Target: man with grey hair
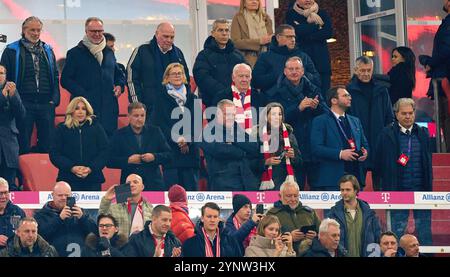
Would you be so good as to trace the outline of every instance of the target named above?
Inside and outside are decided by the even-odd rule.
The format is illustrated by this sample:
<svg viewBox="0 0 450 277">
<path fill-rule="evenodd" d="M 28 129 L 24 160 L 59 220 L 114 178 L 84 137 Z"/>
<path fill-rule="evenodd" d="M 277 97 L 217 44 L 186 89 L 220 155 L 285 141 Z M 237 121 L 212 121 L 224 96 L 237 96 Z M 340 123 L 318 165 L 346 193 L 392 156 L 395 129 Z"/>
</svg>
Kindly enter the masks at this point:
<svg viewBox="0 0 450 277">
<path fill-rule="evenodd" d="M 209 123 L 204 129 L 202 138 L 198 145 L 204 152 L 209 177 L 208 182 L 208 190 L 223 191 L 234 191 L 257 190 L 260 183 L 259 179 L 255 176 L 250 167 L 250 160 L 259 158 L 259 147 L 257 142 L 252 142 L 249 136 L 243 129 L 239 127 L 235 120 L 236 116 L 236 108 L 233 101 L 226 99 L 222 99 L 217 105 L 217 111 L 215 119 Z"/>
<path fill-rule="evenodd" d="M 149 118 L 155 104 L 155 92 L 160 90 L 163 75 L 168 65 L 172 63 L 179 63 L 183 65 L 188 85 L 190 84 L 189 71 L 182 51 L 174 45 L 175 33 L 175 28 L 170 22 L 161 22 L 157 27 L 153 38 L 149 41 L 135 48 L 128 62 L 127 69 L 127 82 L 129 90 L 129 102 L 139 102 L 144 103 L 147 107 L 147 118 Z"/>
<path fill-rule="evenodd" d="M 258 121 L 258 113 L 259 109 L 265 106 L 267 102 L 265 96 L 258 91 L 252 88 L 250 85 L 252 77 L 252 71 L 250 66 L 244 63 L 240 63 L 233 66 L 232 77 L 232 84 L 225 89 L 217 93 L 214 97 L 213 104 L 217 103 L 223 99 L 227 99 L 233 102 L 236 109 L 236 123 L 250 135 L 253 126 L 255 126 Z"/>
<path fill-rule="evenodd" d="M 299 256 L 300 251 L 300 244 L 304 239 L 311 240 L 317 236 L 317 231 L 319 230 L 320 220 L 315 211 L 311 208 L 302 204 L 299 199 L 300 190 L 298 184 L 295 182 L 286 181 L 281 185 L 279 194 L 280 200 L 274 203 L 274 206 L 268 211 L 266 215 L 273 215 L 277 217 L 281 224 L 281 233 L 290 232 L 292 236 L 294 245 L 294 249 Z"/>
<path fill-rule="evenodd" d="M 25 117 L 18 120 L 20 153 L 25 154 L 31 152 L 31 138 L 34 124 L 36 124 L 37 132 L 37 148 L 32 151 L 44 153 L 48 153 L 50 145 L 51 136 L 54 129 L 54 117 L 55 109 L 59 104 L 60 100 L 59 81 L 59 76 L 56 64 L 55 55 L 51 46 L 40 39 L 41 34 L 43 27 L 43 23 L 38 17 L 30 16 L 23 21 L 22 26 L 22 38 L 6 46 L 1 58 L 0 63 L 4 65 L 7 71 L 6 79 L 11 82 L 15 82 L 24 106 L 27 111 Z"/>
<path fill-rule="evenodd" d="M 206 40 L 204 44 L 204 49 L 198 53 L 194 65 L 193 71 L 194 77 L 199 89 L 199 92 L 203 102 L 207 107 L 216 105 L 218 101 L 215 101 L 215 97 L 217 93 L 226 89 L 229 88 L 232 82 L 232 72 L 235 65 L 241 63 L 245 62 L 244 58 L 240 52 L 235 48 L 233 43 L 230 38 L 230 25 L 226 19 L 216 19 L 213 24 L 211 34 Z"/>
<path fill-rule="evenodd" d="M 335 219 L 326 218 L 320 223 L 318 238 L 313 239 L 311 246 L 302 256 L 305 257 L 345 257 L 347 251 L 339 245 L 340 237 L 340 225 Z"/>
<path fill-rule="evenodd" d="M 413 99 L 409 98 L 401 98 L 394 104 L 394 109 L 397 121 L 384 128 L 379 137 L 374 153 L 374 172 L 380 176 L 380 183 L 373 186 L 382 191 L 432 191 L 432 161 L 428 129 L 420 126 L 415 123 L 415 103 Z M 432 245 L 431 224 L 431 210 L 413 210 L 415 226 L 421 242 L 425 245 Z M 409 214 L 409 210 L 391 210 L 392 226 L 392 230 L 399 238 L 403 235 L 407 226 Z"/>
<path fill-rule="evenodd" d="M 12 203 L 10 199 L 10 194 L 8 182 L 3 178 L 0 177 L 0 227 L 0 250 L 6 246 L 8 239 L 14 236 L 14 232 L 18 225 L 19 220 L 25 216 L 25 212 L 18 206 Z"/>
<path fill-rule="evenodd" d="M 356 64 L 354 70 L 354 75 L 346 88 L 351 95 L 352 99 L 352 104 L 347 113 L 360 119 L 363 129 L 369 145 L 369 149 L 373 149 L 383 128 L 394 121 L 394 117 L 392 109 L 392 105 L 388 90 L 385 86 L 373 78 L 373 74 L 374 64 L 371 58 L 365 56 L 361 56 L 356 59 Z M 370 155 L 365 162 L 363 176 L 359 176 L 363 180 L 361 189 L 362 191 L 365 185 L 364 181 L 368 170 L 373 170 L 374 155 Z M 378 177 L 376 173 L 372 172 L 372 177 L 373 183 L 378 182 Z"/>
<path fill-rule="evenodd" d="M 117 128 L 118 110 L 118 99 L 124 90 L 125 80 L 125 76 L 116 63 L 116 60 L 113 49 L 106 47 L 106 40 L 104 36 L 104 25 L 102 19 L 95 17 L 89 17 L 85 23 L 85 35 L 78 45 L 74 47 L 67 52 L 67 57 L 61 78 L 61 85 L 68 90 L 72 98 L 82 96 L 86 98 L 93 108 L 98 120 L 104 128 L 110 138 Z"/>
</svg>

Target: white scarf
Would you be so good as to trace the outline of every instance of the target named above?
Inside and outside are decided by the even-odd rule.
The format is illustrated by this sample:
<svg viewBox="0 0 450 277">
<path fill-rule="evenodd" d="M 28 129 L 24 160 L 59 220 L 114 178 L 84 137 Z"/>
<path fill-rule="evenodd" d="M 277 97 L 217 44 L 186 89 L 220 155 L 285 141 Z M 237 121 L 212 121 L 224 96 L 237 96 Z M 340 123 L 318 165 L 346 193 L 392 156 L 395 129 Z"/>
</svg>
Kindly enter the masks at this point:
<svg viewBox="0 0 450 277">
<path fill-rule="evenodd" d="M 319 11 L 319 7 L 317 3 L 315 3 L 308 9 L 304 9 L 299 6 L 297 2 L 296 2 L 293 7 L 294 10 L 301 15 L 307 18 L 307 22 L 316 24 L 323 27 L 324 23 L 322 19 L 317 13 Z"/>
<path fill-rule="evenodd" d="M 174 87 L 174 86 L 170 84 L 166 84 L 167 93 L 175 100 L 180 108 L 181 108 L 182 112 L 184 112 L 184 107 L 187 100 L 187 92 L 186 87 L 184 84 L 179 88 L 178 89 Z"/>
<path fill-rule="evenodd" d="M 88 38 L 86 34 L 83 38 L 82 43 L 88 48 L 90 52 L 96 59 L 99 63 L 101 66 L 103 58 L 103 54 L 102 52 L 106 45 L 106 41 L 105 38 L 98 44 L 93 44 Z"/>
<path fill-rule="evenodd" d="M 136 210 L 133 216 L 129 235 L 131 236 L 134 233 L 141 232 L 144 228 L 144 222 L 143 217 L 144 219 L 142 203 L 142 197 L 137 204 Z M 131 216 L 131 203 L 129 200 L 127 203 L 128 208 L 128 212 Z"/>
<path fill-rule="evenodd" d="M 249 87 L 245 95 L 244 102 L 244 106 L 242 103 L 240 94 L 239 90 L 235 86 L 233 82 L 231 87 L 233 96 L 233 102 L 236 108 L 236 115 L 235 119 L 236 123 L 240 125 L 240 127 L 244 129 L 246 133 L 251 134 L 252 130 L 252 121 L 251 98 L 251 87 Z"/>
</svg>

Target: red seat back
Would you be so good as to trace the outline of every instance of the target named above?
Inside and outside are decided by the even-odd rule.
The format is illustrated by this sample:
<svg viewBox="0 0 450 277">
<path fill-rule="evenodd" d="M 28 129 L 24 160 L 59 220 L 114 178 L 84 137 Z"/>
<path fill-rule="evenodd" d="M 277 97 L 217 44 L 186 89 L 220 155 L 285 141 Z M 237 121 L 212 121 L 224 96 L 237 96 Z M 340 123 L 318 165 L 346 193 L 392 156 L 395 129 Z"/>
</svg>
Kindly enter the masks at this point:
<svg viewBox="0 0 450 277">
<path fill-rule="evenodd" d="M 56 181 L 58 170 L 51 162 L 48 154 L 36 154 L 27 154 L 19 156 L 19 168 L 22 174 L 23 178 L 22 184 L 24 190 L 33 191 L 52 191 Z"/>
</svg>

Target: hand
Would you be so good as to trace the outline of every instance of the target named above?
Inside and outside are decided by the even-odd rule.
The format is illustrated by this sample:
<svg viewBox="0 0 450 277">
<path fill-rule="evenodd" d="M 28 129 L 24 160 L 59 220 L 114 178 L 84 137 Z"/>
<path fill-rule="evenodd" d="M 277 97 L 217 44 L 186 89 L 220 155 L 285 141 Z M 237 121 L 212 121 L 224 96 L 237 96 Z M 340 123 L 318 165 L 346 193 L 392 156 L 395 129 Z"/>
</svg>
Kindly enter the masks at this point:
<svg viewBox="0 0 450 277">
<path fill-rule="evenodd" d="M 346 149 L 341 151 L 341 159 L 345 161 L 353 161 L 357 160 L 358 156 L 358 155 L 355 151 L 355 150 L 350 149 Z"/>
<path fill-rule="evenodd" d="M 186 144 L 180 147 L 180 152 L 183 154 L 188 154 L 189 152 L 189 146 Z"/>
<path fill-rule="evenodd" d="M 134 154 L 130 156 L 129 155 L 128 162 L 130 164 L 140 164 L 141 162 L 141 155 L 139 154 Z"/>
<path fill-rule="evenodd" d="M 113 198 L 115 198 L 115 187 L 119 186 L 116 184 L 114 185 L 110 187 L 109 187 L 104 196 L 106 200 L 112 201 Z"/>
<path fill-rule="evenodd" d="M 67 206 L 65 206 L 60 213 L 60 217 L 63 221 L 64 220 L 71 217 L 72 215 L 72 213 L 71 209 Z"/>
<path fill-rule="evenodd" d="M 170 257 L 179 257 L 181 254 L 181 247 L 174 247 L 172 251 L 172 256 Z"/>
<path fill-rule="evenodd" d="M 275 248 L 276 256 L 279 256 L 280 255 L 282 250 L 283 250 L 285 244 L 283 242 L 281 238 L 281 236 L 280 236 L 276 238 L 275 239 Z"/>
<path fill-rule="evenodd" d="M 302 240 L 305 238 L 305 234 L 300 231 L 301 230 L 296 229 L 290 232 L 292 237 L 292 240 L 295 242 Z"/>
<path fill-rule="evenodd" d="M 317 94 L 314 99 L 311 100 L 311 107 L 312 109 L 316 109 L 319 103 L 319 97 Z"/>
<path fill-rule="evenodd" d="M 13 82 L 6 82 L 4 89 L 5 90 L 6 88 L 6 90 L 9 94 L 9 96 L 14 96 L 16 89 L 16 84 Z M 6 97 L 5 93 L 4 96 Z"/>
<path fill-rule="evenodd" d="M 121 95 L 122 91 L 122 90 L 120 86 L 115 86 L 113 90 L 115 97 L 117 97 L 117 98 Z"/>
<path fill-rule="evenodd" d="M 141 155 L 141 160 L 148 163 L 149 162 L 151 162 L 155 160 L 155 158 L 154 154 L 150 153 L 146 153 Z"/>
<path fill-rule="evenodd" d="M 89 167 L 81 166 L 81 174 L 82 172 L 81 178 L 86 178 L 92 171 Z"/>
<path fill-rule="evenodd" d="M 307 108 L 312 106 L 312 99 L 307 97 L 305 97 L 300 103 L 298 107 L 300 111 L 304 111 Z"/>
<path fill-rule="evenodd" d="M 282 241 L 289 247 L 290 245 L 291 247 L 293 242 L 293 238 L 291 234 L 291 233 L 287 232 L 281 235 Z"/>
<path fill-rule="evenodd" d="M 291 159 L 295 157 L 294 150 L 293 148 L 289 148 L 287 152 L 286 151 L 286 156 L 290 158 Z"/>
<path fill-rule="evenodd" d="M 252 216 L 252 221 L 256 224 L 258 224 L 259 223 L 261 219 L 263 219 L 265 215 L 261 214 L 253 213 Z"/>
<path fill-rule="evenodd" d="M 363 156 L 359 157 L 358 160 L 359 161 L 363 162 L 364 161 L 367 159 L 368 155 L 368 151 L 363 147 L 361 147 L 361 150 L 363 154 Z"/>
<path fill-rule="evenodd" d="M 71 172 L 75 175 L 80 178 L 84 178 L 82 177 L 83 175 L 83 166 L 75 166 L 71 168 Z"/>
<path fill-rule="evenodd" d="M 398 252 L 393 249 L 389 249 L 385 251 L 384 256 L 387 257 L 396 257 L 396 253 Z"/>
<path fill-rule="evenodd" d="M 314 239 L 317 235 L 317 233 L 315 231 L 309 230 L 308 233 L 305 234 L 305 238 L 308 239 Z"/>
<path fill-rule="evenodd" d="M 280 157 L 271 157 L 265 160 L 265 165 L 269 166 L 270 165 L 277 165 L 281 163 L 281 159 L 278 158 Z"/>
<path fill-rule="evenodd" d="M 79 219 L 83 216 L 83 212 L 82 212 L 81 208 L 75 205 L 72 209 L 72 215 L 77 218 Z"/>
<path fill-rule="evenodd" d="M 0 246 L 6 246 L 7 244 L 8 237 L 4 235 L 0 235 Z"/>
</svg>

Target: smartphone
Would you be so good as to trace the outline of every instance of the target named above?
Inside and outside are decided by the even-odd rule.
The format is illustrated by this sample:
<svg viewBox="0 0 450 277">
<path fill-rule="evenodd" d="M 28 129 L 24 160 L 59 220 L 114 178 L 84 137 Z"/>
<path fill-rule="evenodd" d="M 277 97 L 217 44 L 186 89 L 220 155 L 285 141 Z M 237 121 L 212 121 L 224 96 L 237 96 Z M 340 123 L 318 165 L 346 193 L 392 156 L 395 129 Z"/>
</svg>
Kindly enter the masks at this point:
<svg viewBox="0 0 450 277">
<path fill-rule="evenodd" d="M 131 187 L 129 182 L 127 183 L 121 184 L 115 187 L 116 202 L 119 203 L 126 203 L 129 197 L 131 197 Z"/>
<path fill-rule="evenodd" d="M 76 203 L 76 201 L 75 197 L 67 197 L 66 201 L 66 205 L 70 208 L 72 209 Z"/>
<path fill-rule="evenodd" d="M 316 229 L 314 225 L 311 225 L 307 226 L 302 226 L 300 229 L 301 232 L 305 234 L 309 232 L 307 231 L 315 231 Z"/>
<path fill-rule="evenodd" d="M 256 207 L 256 214 L 264 214 L 264 205 L 262 204 L 257 204 Z"/>
<path fill-rule="evenodd" d="M 285 157 L 286 153 L 285 149 L 284 151 L 281 152 L 279 156 L 280 161 L 281 160 Z"/>
<path fill-rule="evenodd" d="M 291 232 L 284 232 L 282 236 L 287 235 L 291 234 L 289 233 Z M 282 237 L 282 241 L 285 242 L 287 242 L 287 239 Z"/>
</svg>

